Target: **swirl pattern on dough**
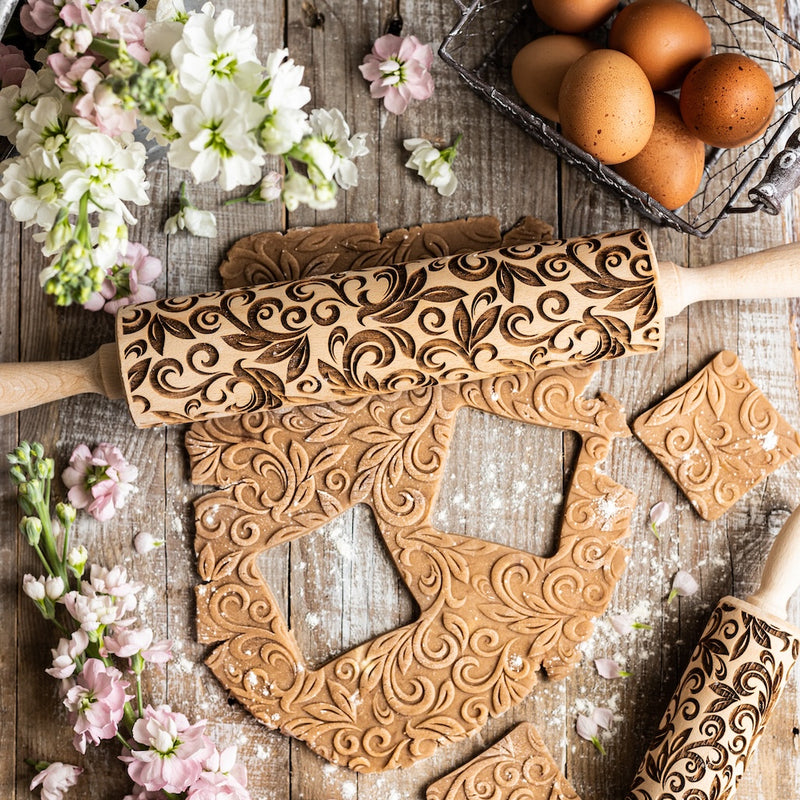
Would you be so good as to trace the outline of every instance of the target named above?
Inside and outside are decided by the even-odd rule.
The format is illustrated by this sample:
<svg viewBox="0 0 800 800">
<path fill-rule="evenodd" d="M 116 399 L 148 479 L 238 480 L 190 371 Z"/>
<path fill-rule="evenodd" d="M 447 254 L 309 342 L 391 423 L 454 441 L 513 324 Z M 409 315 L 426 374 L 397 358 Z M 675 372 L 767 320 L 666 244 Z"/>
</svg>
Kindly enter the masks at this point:
<svg viewBox="0 0 800 800">
<path fill-rule="evenodd" d="M 591 635 L 593 618 L 604 613 L 627 556 L 619 541 L 626 536 L 635 496 L 598 469 L 616 436 L 629 435 L 621 406 L 607 394 L 591 400 L 581 396 L 594 368 L 575 367 L 506 376 L 453 386 L 433 386 L 385 395 L 195 423 L 186 436 L 194 483 L 225 486 L 196 501 L 196 550 L 202 583 L 197 589 L 199 640 L 217 645 L 206 662 L 230 693 L 263 723 L 302 740 L 325 759 L 365 772 L 404 766 L 431 755 L 441 744 L 474 734 L 485 722 L 519 703 L 534 687 L 539 669 L 561 678 L 581 660 L 578 645 Z M 447 450 L 457 411 L 465 405 L 522 422 L 578 432 L 583 441 L 565 503 L 558 551 L 548 559 L 509 547 L 436 529 L 430 524 L 433 502 L 444 473 Z M 309 669 L 274 596 L 257 569 L 257 558 L 265 549 L 307 534 L 361 501 L 372 508 L 380 534 L 421 612 L 416 620 L 350 650 L 317 669 Z"/>
<path fill-rule="evenodd" d="M 637 419 L 633 430 L 681 488 L 700 516 L 708 520 L 717 519 L 743 495 L 773 471 L 800 453 L 800 435 L 784 420 L 750 378 L 736 355 L 729 351 L 722 351 L 687 383 Z"/>
<path fill-rule="evenodd" d="M 511 245 L 492 250 L 332 274 L 318 274 L 279 284 L 156 301 L 122 309 L 117 320 L 117 340 L 129 408 L 138 426 L 195 420 L 297 404 L 324 403 L 354 396 L 392 392 L 570 363 L 586 363 L 657 349 L 663 332 L 656 291 L 656 265 L 648 239 L 641 229 L 578 239 Z"/>
<path fill-rule="evenodd" d="M 576 792 L 560 771 L 535 728 L 531 723 L 521 723 L 502 739 L 462 767 L 429 786 L 426 793 L 426 800 L 507 800 L 580 800 Z"/>
<path fill-rule="evenodd" d="M 800 653 L 800 632 L 788 623 L 736 598 L 726 596 L 715 608 L 661 722 L 626 800 L 725 800 L 733 795 L 773 708 Z"/>
</svg>

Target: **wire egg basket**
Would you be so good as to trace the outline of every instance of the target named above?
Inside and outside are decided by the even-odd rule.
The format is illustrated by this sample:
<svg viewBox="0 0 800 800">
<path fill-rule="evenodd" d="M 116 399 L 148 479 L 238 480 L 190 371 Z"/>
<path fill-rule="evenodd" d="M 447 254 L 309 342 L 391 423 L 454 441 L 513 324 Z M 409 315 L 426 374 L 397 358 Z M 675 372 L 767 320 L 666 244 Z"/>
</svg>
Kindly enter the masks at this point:
<svg viewBox="0 0 800 800">
<path fill-rule="evenodd" d="M 533 38 L 552 33 L 537 17 L 529 0 L 475 0 L 470 5 L 456 0 L 462 16 L 440 46 L 440 55 L 473 89 L 545 147 L 584 171 L 594 182 L 609 187 L 643 215 L 655 221 L 705 239 L 728 214 L 763 210 L 776 215 L 783 200 L 800 180 L 800 131 L 790 137 L 800 105 L 800 43 L 769 21 L 737 0 L 690 0 L 689 4 L 699 12 L 710 28 L 714 52 L 740 52 L 752 58 L 765 69 L 776 89 L 776 110 L 764 134 L 749 145 L 733 149 L 707 148 L 705 172 L 698 192 L 681 210 L 670 211 L 618 175 L 615 171 L 564 138 L 555 124 L 528 108 L 511 83 L 511 64 L 516 53 Z M 596 35 L 603 41 L 608 25 Z"/>
</svg>

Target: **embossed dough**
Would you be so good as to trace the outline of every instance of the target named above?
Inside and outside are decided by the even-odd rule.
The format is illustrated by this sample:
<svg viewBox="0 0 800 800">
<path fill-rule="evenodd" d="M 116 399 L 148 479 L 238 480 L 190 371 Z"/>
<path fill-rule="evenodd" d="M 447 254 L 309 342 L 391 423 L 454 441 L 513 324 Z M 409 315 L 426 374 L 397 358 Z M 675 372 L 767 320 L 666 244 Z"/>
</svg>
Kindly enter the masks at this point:
<svg viewBox="0 0 800 800">
<path fill-rule="evenodd" d="M 647 234 L 637 230 L 585 238 L 512 246 L 489 251 L 303 278 L 292 282 L 168 299 L 125 307 L 117 315 L 117 340 L 127 401 L 135 424 L 144 427 L 280 407 L 289 404 L 308 404 L 455 382 L 570 363 L 584 363 L 657 349 L 664 328 L 656 291 L 656 263 Z"/>
<path fill-rule="evenodd" d="M 432 784 L 426 792 L 426 800 L 476 800 L 484 798 L 492 800 L 581 800 L 576 792 L 560 771 L 534 726 L 529 723 L 521 723 L 502 739 L 459 769 Z"/>
<path fill-rule="evenodd" d="M 681 488 L 700 516 L 709 521 L 718 518 L 743 495 L 773 471 L 800 453 L 800 436 L 779 414 L 755 385 L 734 353 L 723 350 L 690 381 L 637 419 L 634 424 L 634 431 Z"/>
<path fill-rule="evenodd" d="M 621 408 L 608 395 L 591 400 L 580 397 L 593 370 L 575 367 L 406 392 L 195 424 L 186 435 L 194 482 L 229 487 L 202 497 L 196 504 L 198 569 L 204 582 L 197 590 L 199 640 L 216 645 L 207 663 L 224 686 L 264 724 L 304 740 L 322 757 L 358 770 L 373 771 L 408 765 L 431 754 L 439 745 L 476 733 L 485 721 L 520 702 L 535 684 L 537 670 L 544 667 L 552 677 L 562 677 L 581 659 L 577 645 L 591 635 L 593 618 L 603 613 L 623 569 L 626 552 L 619 541 L 627 535 L 634 495 L 598 470 L 615 436 L 628 434 Z M 565 504 L 558 552 L 548 560 L 503 546 L 433 529 L 429 523 L 457 410 L 465 405 L 524 422 L 578 431 L 583 443 Z M 271 592 L 256 567 L 261 551 L 314 530 L 359 501 L 369 505 L 397 568 L 421 609 L 418 620 L 343 654 L 317 670 L 310 670 Z"/>
</svg>

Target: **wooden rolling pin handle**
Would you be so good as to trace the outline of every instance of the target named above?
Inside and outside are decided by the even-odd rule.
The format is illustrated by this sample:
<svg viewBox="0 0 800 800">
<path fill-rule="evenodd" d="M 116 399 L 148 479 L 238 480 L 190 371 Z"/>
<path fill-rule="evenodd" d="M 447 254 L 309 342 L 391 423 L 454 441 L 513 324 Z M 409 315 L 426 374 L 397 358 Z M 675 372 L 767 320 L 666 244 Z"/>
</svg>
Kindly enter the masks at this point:
<svg viewBox="0 0 800 800">
<path fill-rule="evenodd" d="M 79 360 L 55 362 L 13 363 L 0 364 L 0 416 L 83 393 L 98 393 L 110 398 L 119 398 L 124 396 L 119 367 L 119 362 L 115 343 L 109 343 L 101 346 L 94 354 Z"/>
<path fill-rule="evenodd" d="M 759 589 L 752 595 L 747 598 L 748 602 L 773 615 L 782 619 L 786 619 L 788 602 L 800 584 L 800 506 L 798 506 L 785 522 L 771 547 L 765 564 Z"/>
<path fill-rule="evenodd" d="M 791 243 L 700 268 L 685 268 L 670 262 L 659 262 L 659 292 L 665 317 L 675 316 L 692 303 L 708 300 L 728 300 L 800 297 L 800 243 Z"/>
</svg>

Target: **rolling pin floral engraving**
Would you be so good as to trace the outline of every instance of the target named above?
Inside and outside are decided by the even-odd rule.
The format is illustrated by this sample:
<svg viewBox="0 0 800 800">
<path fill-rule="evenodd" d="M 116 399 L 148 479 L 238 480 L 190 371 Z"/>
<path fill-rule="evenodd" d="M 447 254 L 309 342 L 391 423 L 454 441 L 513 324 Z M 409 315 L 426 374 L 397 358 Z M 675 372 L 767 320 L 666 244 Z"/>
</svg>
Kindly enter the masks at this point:
<svg viewBox="0 0 800 800">
<path fill-rule="evenodd" d="M 640 231 L 529 245 L 328 276 L 318 276 L 284 284 L 159 301 L 125 309 L 117 317 L 123 376 L 132 413 L 138 425 L 182 421 L 233 413 L 402 390 L 572 362 L 586 362 L 655 350 L 661 341 L 662 322 L 656 297 L 654 260 L 645 234 Z"/>
<path fill-rule="evenodd" d="M 800 508 L 789 518 L 771 549 L 759 591 L 746 601 L 726 596 L 715 607 L 625 800 L 724 800 L 733 796 L 773 709 L 800 654 L 800 630 L 785 620 L 787 600 L 797 585 L 797 561 L 800 550 Z"/>
</svg>

